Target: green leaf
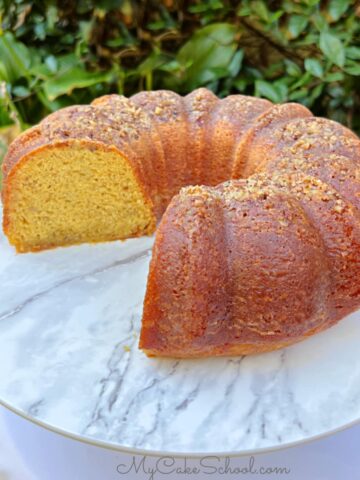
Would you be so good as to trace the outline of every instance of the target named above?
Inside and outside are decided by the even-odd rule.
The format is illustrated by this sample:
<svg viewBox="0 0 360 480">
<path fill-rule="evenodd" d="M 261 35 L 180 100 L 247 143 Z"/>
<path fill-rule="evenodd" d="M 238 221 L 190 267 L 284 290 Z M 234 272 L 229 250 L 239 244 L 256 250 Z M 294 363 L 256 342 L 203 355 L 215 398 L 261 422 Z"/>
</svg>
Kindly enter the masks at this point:
<svg viewBox="0 0 360 480">
<path fill-rule="evenodd" d="M 80 38 L 86 42 L 89 42 L 91 39 L 91 31 L 94 25 L 94 20 L 89 20 L 91 21 L 79 21 L 79 34 Z"/>
<path fill-rule="evenodd" d="M 245 78 L 238 78 L 240 79 L 236 79 L 233 84 L 236 88 L 237 90 L 242 92 L 244 91 L 246 87 L 248 82 L 247 81 Z"/>
<path fill-rule="evenodd" d="M 238 74 L 240 72 L 244 56 L 244 51 L 242 50 L 238 50 L 234 55 L 229 65 L 228 70 L 230 76 L 235 78 Z"/>
<path fill-rule="evenodd" d="M 302 15 L 291 15 L 289 19 L 288 28 L 288 30 L 291 36 L 291 38 L 296 38 L 304 31 L 307 26 L 308 22 L 308 18 Z"/>
<path fill-rule="evenodd" d="M 303 37 L 297 40 L 297 45 L 298 47 L 302 46 L 315 45 L 313 44 L 318 45 L 319 37 L 318 33 L 316 31 L 316 34 L 313 30 L 308 32 L 303 39 Z"/>
<path fill-rule="evenodd" d="M 172 60 L 163 64 L 158 67 L 159 70 L 167 72 L 175 72 L 179 71 L 181 66 L 180 65 L 176 60 Z"/>
<path fill-rule="evenodd" d="M 356 62 L 349 61 L 345 68 L 344 67 L 345 72 L 351 75 L 357 76 L 360 75 L 360 63 Z"/>
<path fill-rule="evenodd" d="M 325 17 L 318 11 L 314 13 L 311 18 L 311 19 L 317 30 L 321 31 L 319 32 L 327 31 L 328 27 L 328 25 Z"/>
<path fill-rule="evenodd" d="M 117 47 L 122 46 L 126 44 L 126 40 L 125 39 L 121 37 L 116 37 L 118 38 L 108 40 L 106 43 L 107 46 L 112 47 Z"/>
<path fill-rule="evenodd" d="M 228 70 L 237 47 L 236 42 L 237 27 L 227 23 L 217 23 L 205 27 L 197 31 L 193 36 L 178 52 L 176 59 L 183 69 L 181 82 L 187 91 L 210 82 L 219 78 L 218 73 L 215 69 L 224 69 Z"/>
<path fill-rule="evenodd" d="M 270 24 L 275 22 L 280 18 L 281 18 L 284 13 L 284 11 L 282 10 L 278 10 L 278 11 L 271 13 L 270 17 L 269 18 L 269 22 Z"/>
<path fill-rule="evenodd" d="M 289 100 L 292 101 L 298 101 L 307 97 L 308 95 L 308 89 L 304 88 L 303 89 L 299 89 L 293 92 L 289 95 Z"/>
<path fill-rule="evenodd" d="M 333 21 L 335 21 L 339 20 L 342 15 L 346 12 L 349 7 L 351 2 L 348 0 L 330 0 L 328 7 L 328 10 L 331 17 Z"/>
<path fill-rule="evenodd" d="M 138 66 L 136 71 L 141 75 L 145 75 L 155 70 L 165 63 L 168 60 L 166 56 L 158 52 L 153 51 L 142 63 Z"/>
<path fill-rule="evenodd" d="M 57 71 L 58 63 L 56 57 L 52 56 L 54 55 L 48 55 L 50 56 L 46 57 L 45 62 L 46 66 L 49 68 L 50 72 L 54 73 Z"/>
<path fill-rule="evenodd" d="M 151 22 L 147 24 L 147 28 L 150 30 L 156 31 L 157 30 L 161 30 L 166 28 L 166 21 L 162 19 L 154 22 Z"/>
<path fill-rule="evenodd" d="M 307 58 L 304 63 L 305 69 L 305 70 L 309 72 L 314 76 L 319 78 L 323 78 L 322 77 L 324 73 L 323 68 L 319 60 L 318 60 L 314 58 Z"/>
<path fill-rule="evenodd" d="M 237 10 L 237 12 L 236 12 L 238 16 L 247 16 L 251 15 L 252 12 L 250 6 L 246 5 L 241 5 L 241 3 Z"/>
<path fill-rule="evenodd" d="M 46 37 L 46 26 L 45 22 L 41 22 L 43 23 L 37 23 L 34 28 L 35 36 L 36 38 L 40 40 L 44 40 Z"/>
<path fill-rule="evenodd" d="M 15 86 L 12 88 L 12 92 L 15 96 L 20 97 L 25 97 L 31 94 L 30 90 L 27 88 L 23 86 Z"/>
<path fill-rule="evenodd" d="M 333 98 L 337 99 L 341 98 L 344 94 L 344 90 L 341 86 L 335 85 L 331 85 L 327 86 L 327 91 Z"/>
<path fill-rule="evenodd" d="M 218 10 L 223 8 L 224 6 L 222 2 L 220 1 L 215 0 L 215 1 L 210 2 L 210 4 L 206 3 L 202 3 L 188 7 L 188 11 L 194 13 L 201 13 L 206 12 L 210 9 L 211 10 Z"/>
<path fill-rule="evenodd" d="M 0 36 L 0 55 L 1 75 L 2 79 L 10 83 L 14 83 L 18 79 L 22 77 L 26 77 L 30 62 L 30 56 L 27 47 L 23 44 L 15 40 L 14 36 L 9 32 L 4 33 L 6 34 Z"/>
<path fill-rule="evenodd" d="M 306 85 L 312 78 L 311 74 L 309 72 L 305 72 L 302 76 L 299 77 L 297 81 L 293 84 L 291 86 L 291 90 L 293 91 Z"/>
<path fill-rule="evenodd" d="M 344 78 L 344 74 L 341 72 L 330 72 L 332 73 L 328 73 L 324 79 L 324 81 L 331 83 L 331 82 L 335 82 L 342 81 Z"/>
<path fill-rule="evenodd" d="M 270 13 L 267 7 L 266 3 L 260 0 L 256 0 L 252 2 L 253 14 L 255 13 L 262 20 L 267 23 L 269 22 L 270 18 Z"/>
<path fill-rule="evenodd" d="M 312 7 L 313 6 L 320 4 L 320 1 L 322 0 L 304 0 L 304 3 L 307 4 L 307 5 Z"/>
<path fill-rule="evenodd" d="M 286 59 L 283 61 L 285 62 L 286 70 L 287 74 L 294 77 L 297 77 L 301 75 L 302 71 L 298 65 L 294 62 L 290 60 Z"/>
<path fill-rule="evenodd" d="M 32 66 L 29 70 L 30 74 L 40 78 L 41 79 L 46 79 L 52 76 L 52 73 L 48 66 L 44 63 L 45 64 L 36 64 Z"/>
<path fill-rule="evenodd" d="M 320 96 L 324 88 L 324 84 L 322 83 L 318 85 L 311 91 L 310 96 L 311 105 L 319 96 Z"/>
<path fill-rule="evenodd" d="M 272 83 L 262 80 L 255 80 L 255 96 L 264 97 L 276 103 L 283 102 L 287 97 L 288 90 L 286 85 L 280 81 Z"/>
<path fill-rule="evenodd" d="M 250 81 L 253 81 L 253 79 L 261 79 L 264 77 L 259 69 L 248 66 L 244 66 L 244 74 L 248 77 Z"/>
<path fill-rule="evenodd" d="M 72 33 L 67 33 L 61 37 L 60 42 L 65 45 L 72 45 L 74 42 L 74 37 Z"/>
<path fill-rule="evenodd" d="M 29 73 L 41 79 L 46 80 L 53 77 L 56 71 L 60 75 L 66 74 L 67 71 L 71 71 L 71 69 L 75 67 L 79 64 L 79 59 L 73 53 L 56 57 L 50 56 L 52 59 L 47 58 L 44 63 L 36 63 L 29 69 Z"/>
<path fill-rule="evenodd" d="M 220 67 L 214 67 L 210 69 L 209 74 L 210 72 L 215 74 L 215 79 L 218 79 L 227 77 L 229 72 L 228 69 Z"/>
<path fill-rule="evenodd" d="M 58 19 L 58 10 L 56 6 L 54 5 L 50 5 L 47 7 L 46 18 L 47 27 L 50 31 L 53 30 Z"/>
<path fill-rule="evenodd" d="M 79 67 L 75 67 L 62 74 L 47 80 L 43 83 L 43 89 L 46 96 L 51 101 L 64 94 L 71 94 L 74 89 L 79 88 L 84 88 L 103 82 L 107 82 L 111 76 L 111 72 L 101 73 L 103 72 L 89 72 Z"/>
<path fill-rule="evenodd" d="M 8 75 L 7 70 L 5 64 L 0 61 L 0 81 L 8 82 Z"/>
<path fill-rule="evenodd" d="M 320 48 L 326 57 L 335 64 L 339 66 L 339 67 L 343 67 L 345 62 L 345 50 L 343 45 L 341 41 L 336 36 L 331 33 L 326 31 L 322 31 L 320 35 L 320 42 L 319 44 Z"/>
<path fill-rule="evenodd" d="M 360 48 L 358 47 L 349 47 L 347 48 L 346 49 L 346 56 L 351 59 L 355 60 L 359 60 L 360 58 Z"/>
</svg>

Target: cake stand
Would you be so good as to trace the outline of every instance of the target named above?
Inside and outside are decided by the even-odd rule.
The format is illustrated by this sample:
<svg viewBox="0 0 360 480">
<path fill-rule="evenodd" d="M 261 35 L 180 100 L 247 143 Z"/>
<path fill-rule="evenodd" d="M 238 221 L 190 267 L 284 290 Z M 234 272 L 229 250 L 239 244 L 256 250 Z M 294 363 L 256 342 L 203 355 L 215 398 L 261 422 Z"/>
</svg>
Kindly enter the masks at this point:
<svg viewBox="0 0 360 480">
<path fill-rule="evenodd" d="M 360 417 L 360 312 L 354 313 L 332 328 L 301 343 L 279 351 L 247 357 L 182 360 L 148 358 L 137 348 L 142 306 L 153 238 L 145 238 L 95 245 L 86 245 L 57 249 L 35 254 L 17 255 L 5 237 L 0 235 L 0 402 L 22 416 L 56 432 L 84 442 L 125 452 L 152 455 L 199 456 L 211 454 L 244 455 L 278 449 L 320 437 L 356 423 Z"/>
</svg>

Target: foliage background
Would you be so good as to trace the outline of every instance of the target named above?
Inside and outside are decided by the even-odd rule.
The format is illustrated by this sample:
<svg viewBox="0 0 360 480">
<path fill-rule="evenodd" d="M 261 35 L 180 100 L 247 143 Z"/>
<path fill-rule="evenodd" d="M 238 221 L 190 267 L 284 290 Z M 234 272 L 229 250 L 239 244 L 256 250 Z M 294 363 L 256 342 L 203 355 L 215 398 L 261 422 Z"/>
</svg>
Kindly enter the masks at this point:
<svg viewBox="0 0 360 480">
<path fill-rule="evenodd" d="M 37 122 L 49 112 L 74 103 L 88 103 L 95 97 L 112 92 L 128 95 L 142 89 L 168 88 L 184 94 L 199 86 L 207 86 L 221 97 L 233 92 L 265 97 L 275 102 L 298 101 L 311 108 L 316 114 L 338 120 L 356 131 L 360 132 L 360 2 L 344 0 L 313 0 L 277 1 L 247 0 L 240 2 L 225 0 L 186 1 L 166 0 L 162 1 L 100 0 L 58 1 L 0 0 L 0 128 L 16 125 L 2 135 L 3 143 L 11 139 L 19 130 Z M 0 156 L 5 147 L 0 145 Z"/>
</svg>

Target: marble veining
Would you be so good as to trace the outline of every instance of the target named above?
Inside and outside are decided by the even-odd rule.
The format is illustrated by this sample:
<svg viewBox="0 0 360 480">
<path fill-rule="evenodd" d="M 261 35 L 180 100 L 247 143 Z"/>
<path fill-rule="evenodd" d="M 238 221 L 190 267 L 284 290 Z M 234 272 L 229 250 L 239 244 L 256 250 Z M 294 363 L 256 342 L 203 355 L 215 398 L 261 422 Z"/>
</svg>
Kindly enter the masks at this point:
<svg viewBox="0 0 360 480">
<path fill-rule="evenodd" d="M 281 445 L 320 434 L 360 418 L 360 357 L 358 353 L 360 338 L 360 312 L 356 312 L 331 329 L 295 346 L 276 352 L 248 357 L 193 360 L 149 359 L 137 348 L 140 326 L 142 305 L 153 238 L 144 238 L 98 245 L 87 245 L 58 249 L 37 254 L 17 255 L 1 233 L 0 247 L 0 399 L 34 417 L 51 425 L 80 435 L 129 447 L 169 452 L 229 452 Z"/>
</svg>

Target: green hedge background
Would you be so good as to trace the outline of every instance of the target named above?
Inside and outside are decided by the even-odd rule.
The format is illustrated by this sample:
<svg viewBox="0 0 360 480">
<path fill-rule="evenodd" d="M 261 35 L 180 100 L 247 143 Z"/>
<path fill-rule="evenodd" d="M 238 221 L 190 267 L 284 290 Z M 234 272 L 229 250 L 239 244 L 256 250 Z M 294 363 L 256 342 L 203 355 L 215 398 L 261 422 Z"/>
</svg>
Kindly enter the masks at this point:
<svg viewBox="0 0 360 480">
<path fill-rule="evenodd" d="M 50 1 L 0 0 L 0 129 L 14 123 L 20 130 L 37 122 L 49 112 L 74 103 L 86 103 L 98 96 L 113 92 L 128 95 L 140 90 L 167 88 L 184 94 L 199 86 L 206 86 L 222 97 L 231 93 L 239 93 L 266 97 L 274 102 L 295 101 L 310 107 L 316 114 L 337 120 L 360 133 L 360 2 L 340 0 L 250 1 L 235 2 L 226 0 L 185 1 L 167 0 L 160 2 L 151 1 L 111 0 Z"/>
</svg>

